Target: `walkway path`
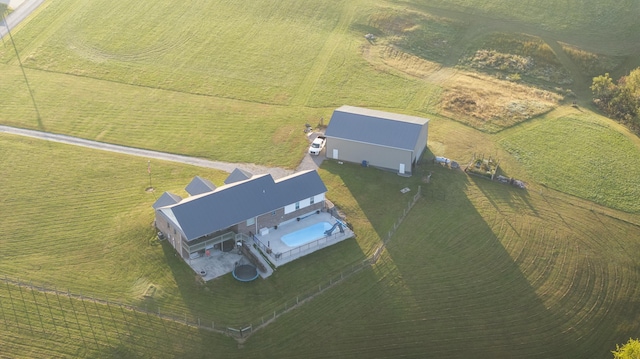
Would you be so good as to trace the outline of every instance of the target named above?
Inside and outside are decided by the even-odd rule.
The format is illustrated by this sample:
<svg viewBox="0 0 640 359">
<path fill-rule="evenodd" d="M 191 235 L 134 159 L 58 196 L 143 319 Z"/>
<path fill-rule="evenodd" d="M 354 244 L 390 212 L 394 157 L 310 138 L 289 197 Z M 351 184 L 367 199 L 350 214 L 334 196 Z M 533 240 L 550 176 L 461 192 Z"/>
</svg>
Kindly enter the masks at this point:
<svg viewBox="0 0 640 359">
<path fill-rule="evenodd" d="M 88 140 L 71 136 L 18 128 L 8 126 L 0 125 L 0 133 L 5 133 L 29 137 L 56 142 L 73 145 L 136 156 L 152 159 L 156 159 L 192 165 L 201 167 L 218 169 L 227 172 L 232 172 L 236 167 L 254 174 L 260 174 L 269 173 L 276 179 L 292 174 L 295 171 L 277 167 L 268 167 L 254 164 L 242 163 L 233 163 L 223 162 L 168 153 L 118 145 Z M 303 169 L 314 169 L 310 163 L 303 161 L 305 165 Z"/>
</svg>

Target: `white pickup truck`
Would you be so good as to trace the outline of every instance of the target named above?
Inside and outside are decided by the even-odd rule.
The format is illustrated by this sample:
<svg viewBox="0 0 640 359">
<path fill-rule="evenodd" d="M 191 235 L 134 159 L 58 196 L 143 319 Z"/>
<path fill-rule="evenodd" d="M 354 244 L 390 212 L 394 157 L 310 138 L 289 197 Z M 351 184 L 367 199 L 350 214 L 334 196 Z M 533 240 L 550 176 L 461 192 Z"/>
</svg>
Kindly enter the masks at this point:
<svg viewBox="0 0 640 359">
<path fill-rule="evenodd" d="M 321 135 L 320 135 L 312 142 L 309 148 L 309 153 L 313 155 L 319 155 L 326 143 L 326 137 Z"/>
</svg>

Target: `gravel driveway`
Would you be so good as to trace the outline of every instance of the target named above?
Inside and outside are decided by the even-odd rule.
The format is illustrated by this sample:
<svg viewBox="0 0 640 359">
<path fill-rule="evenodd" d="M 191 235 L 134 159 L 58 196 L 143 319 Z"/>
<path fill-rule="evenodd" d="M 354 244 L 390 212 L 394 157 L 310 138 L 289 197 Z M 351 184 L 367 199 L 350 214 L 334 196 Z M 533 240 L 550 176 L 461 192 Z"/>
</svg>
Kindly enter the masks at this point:
<svg viewBox="0 0 640 359">
<path fill-rule="evenodd" d="M 142 157 L 150 159 L 156 159 L 198 166 L 201 167 L 218 169 L 229 173 L 238 168 L 245 170 L 253 174 L 260 174 L 269 173 L 276 179 L 281 178 L 294 173 L 294 171 L 277 167 L 269 167 L 248 163 L 230 163 L 161 152 L 118 145 L 88 140 L 71 136 L 18 128 L 0 125 L 0 132 L 46 140 L 61 143 L 125 154 Z M 303 159 L 304 166 L 301 164 L 298 168 L 311 169 L 317 169 L 317 166 L 313 167 L 314 160 L 307 164 Z"/>
</svg>

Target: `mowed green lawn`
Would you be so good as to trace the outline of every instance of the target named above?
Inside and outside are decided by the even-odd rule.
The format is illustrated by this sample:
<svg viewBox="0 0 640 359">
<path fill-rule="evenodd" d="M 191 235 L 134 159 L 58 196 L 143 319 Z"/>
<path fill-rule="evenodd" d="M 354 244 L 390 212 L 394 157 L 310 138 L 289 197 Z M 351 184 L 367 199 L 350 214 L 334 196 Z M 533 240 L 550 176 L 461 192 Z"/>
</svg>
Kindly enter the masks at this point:
<svg viewBox="0 0 640 359">
<path fill-rule="evenodd" d="M 229 161 L 248 162 L 296 168 L 308 144 L 301 135 L 305 123 L 327 123 L 333 109 L 344 104 L 402 109 L 426 85 L 421 81 L 377 71 L 362 58 L 359 48 L 365 39 L 350 28 L 363 4 L 356 2 L 288 2 L 245 4 L 236 2 L 196 2 L 176 8 L 176 3 L 163 1 L 146 4 L 104 2 L 54 1 L 49 3 L 25 26 L 14 34 L 40 114 L 38 118 L 14 53 L 9 45 L 0 49 L 3 76 L 11 86 L 3 86 L 0 92 L 4 104 L 0 123 L 61 133 L 108 142 Z"/>
<path fill-rule="evenodd" d="M 62 304 L 55 304 L 56 296 L 47 293 L 48 298 L 9 286 L 0 287 L 5 322 L 21 328 L 2 338 L 11 353 L 32 353 L 36 356 L 65 355 L 112 357 L 133 356 L 137 357 L 210 356 L 217 347 L 224 357 L 258 356 L 273 357 L 411 357 L 436 356 L 492 358 L 532 357 L 557 358 L 607 357 L 611 348 L 638 332 L 640 309 L 634 300 L 640 293 L 636 284 L 640 278 L 635 254 L 640 250 L 640 233 L 637 226 L 590 209 L 586 203 L 558 193 L 527 192 L 431 165 L 420 166 L 418 176 L 432 171 L 432 183 L 424 186 L 417 175 L 409 179 L 359 166 L 327 163 L 320 172 L 360 236 L 282 267 L 268 280 L 241 284 L 226 276 L 203 287 L 193 284 L 194 275 L 156 246 L 119 243 L 118 249 L 145 250 L 134 259 L 124 251 L 113 251 L 121 267 L 135 273 L 120 273 L 122 279 L 100 282 L 105 291 L 139 275 L 155 279 L 159 303 L 169 303 L 172 299 L 190 306 L 189 321 L 216 313 L 229 318 L 233 305 L 244 309 L 232 321 L 246 316 L 246 323 L 260 324 L 260 314 L 269 315 L 268 308 L 276 309 L 297 290 L 303 292 L 349 263 L 345 255 L 356 260 L 384 235 L 419 184 L 425 193 L 396 233 L 376 266 L 358 273 L 256 333 L 239 348 L 233 348 L 227 340 L 205 331 L 197 333 L 175 322 L 161 322 L 150 316 L 90 302 L 84 304 L 62 297 Z M 87 248 L 85 252 L 98 251 L 104 243 L 63 238 L 58 246 L 42 242 L 40 247 L 50 247 L 49 254 L 61 253 L 61 245 Z M 94 268 L 84 271 L 100 277 L 105 276 L 104 259 L 96 258 Z M 78 286 L 90 287 L 97 279 L 74 277 Z M 41 345 L 27 349 L 19 343 L 35 340 Z M 195 345 L 186 346 L 175 337 L 183 335 Z M 61 266 L 55 276 L 75 275 Z M 182 315 L 177 305 L 162 312 Z M 370 175 L 380 179 L 377 185 L 363 180 Z M 400 185 L 413 188 L 408 194 L 400 194 Z M 18 261 L 12 256 L 4 256 L 3 263 Z M 133 302 L 143 308 L 153 302 Z M 67 317 L 70 334 L 62 325 Z M 58 322 L 56 334 L 50 321 Z M 7 292 L 15 299 L 13 308 Z M 13 326 L 0 326 L 0 332 Z M 39 303 L 40 315 L 33 304 Z M 28 319 L 35 328 L 28 329 Z M 215 321 L 223 327 L 227 322 Z M 76 338 L 75 346 L 68 338 Z"/>
<path fill-rule="evenodd" d="M 422 168 L 411 180 L 354 165 L 326 164 L 321 172 L 335 201 L 347 212 L 360 237 L 281 268 L 270 280 L 240 285 L 228 276 L 203 287 L 194 284 L 194 273 L 172 257 L 171 249 L 150 244 L 150 195 L 142 191 L 147 184 L 144 160 L 7 136 L 3 140 L 3 168 L 12 169 L 7 181 L 5 230 L 3 248 L 3 272 L 19 273 L 23 281 L 47 282 L 91 295 L 124 300 L 145 309 L 159 306 L 166 312 L 218 320 L 255 322 L 262 315 L 310 287 L 370 250 L 386 233 L 409 198 L 397 190 L 406 184 L 415 191 L 423 173 L 434 171 L 430 186 L 423 185 L 425 195 L 389 245 L 389 252 L 374 269 L 355 276 L 301 308 L 285 316 L 250 339 L 242 352 L 220 348 L 228 356 L 258 354 L 310 357 L 350 353 L 354 356 L 388 356 L 448 353 L 457 357 L 473 353 L 479 357 L 567 357 L 567 351 L 579 357 L 595 352 L 602 353 L 637 330 L 638 309 L 634 302 L 638 272 L 634 262 L 639 244 L 637 227 L 594 212 L 581 202 L 537 195 L 434 167 Z M 177 323 L 162 324 L 143 316 L 142 325 L 158 329 L 153 336 L 139 328 L 134 313 L 113 315 L 104 307 L 82 309 L 78 326 L 70 335 L 78 342 L 56 339 L 56 344 L 31 349 L 36 355 L 58 353 L 119 357 L 125 353 L 163 357 L 169 352 L 203 356 L 209 348 L 198 346 L 186 348 L 171 338 L 184 332 Z M 194 173 L 202 174 L 202 170 L 154 162 L 153 169 L 156 186 L 178 192 Z M 59 337 L 31 335 L 23 321 L 21 330 L 4 338 L 15 353 L 25 353 L 20 342 L 37 339 L 44 343 Z M 108 329 L 98 331 L 98 343 L 81 344 L 78 338 L 91 332 L 91 315 L 95 326 L 100 312 Z M 51 220 L 68 224 L 56 226 L 37 222 L 53 208 L 57 210 Z M 27 232 L 39 229 L 47 235 L 13 236 L 25 226 Z M 140 300 L 150 284 L 157 288 L 153 300 Z M 138 203 L 140 213 L 129 220 L 131 203 Z M 452 350 L 455 341 L 464 339 L 468 345 Z M 223 175 L 212 171 L 207 176 L 219 182 Z M 211 335 L 203 333 L 192 339 L 197 343 Z M 435 199 L 434 193 L 445 193 L 445 202 Z M 108 231 L 113 224 L 122 228 L 117 232 Z M 33 246 L 23 252 L 25 239 Z M 3 286 L 4 308 L 9 308 Z M 78 193 L 66 189 L 71 182 Z M 46 176 L 39 177 L 42 168 L 47 168 Z M 122 342 L 122 333 L 133 339 Z M 65 315 L 53 313 L 58 322 Z M 377 182 L 366 181 L 371 176 L 378 178 Z M 46 299 L 34 299 L 42 306 Z"/>
<path fill-rule="evenodd" d="M 432 114 L 441 88 L 397 70 L 367 62 L 362 31 L 369 31 L 366 14 L 378 13 L 391 4 L 375 1 L 294 1 L 255 3 L 216 1 L 138 3 L 54 0 L 45 3 L 36 16 L 14 33 L 41 118 L 38 118 L 11 45 L 0 47 L 2 124 L 63 133 L 96 140 L 223 160 L 295 167 L 308 145 L 302 133 L 304 123 L 326 122 L 334 108 L 345 103 L 431 117 L 430 152 L 465 162 L 474 153 L 497 154 L 506 173 L 529 181 L 532 190 L 527 192 L 430 166 L 421 167 L 411 179 L 355 165 L 325 163 L 319 172 L 329 188 L 329 198 L 345 212 L 358 237 L 283 266 L 268 280 L 242 284 L 226 276 L 203 286 L 167 245 L 154 242 L 152 193 L 147 193 L 146 159 L 105 153 L 5 135 L 0 136 L 0 214 L 0 274 L 112 300 L 224 327 L 260 323 L 262 319 L 373 253 L 420 184 L 425 192 L 375 267 L 365 270 L 267 326 L 238 347 L 230 339 L 133 312 L 112 313 L 104 305 L 69 301 L 56 307 L 48 301 L 55 299 L 7 285 L 0 287 L 0 341 L 4 355 L 42 357 L 425 357 L 535 358 L 602 357 L 640 330 L 637 254 L 640 250 L 637 209 L 639 143 L 607 120 L 559 111 L 492 136 Z M 636 31 L 638 6 L 629 2 L 594 4 L 572 1 L 539 7 L 529 3 L 461 1 L 428 3 L 452 9 L 513 20 L 553 31 L 615 56 Z M 226 173 L 153 161 L 152 166 L 156 195 L 168 190 L 184 195 L 183 189 L 195 174 L 220 184 Z M 24 324 L 32 320 L 36 326 L 48 307 L 62 334 L 41 321 L 44 335 Z M 604 208 L 563 193 L 580 196 L 615 209 Z M 431 170 L 434 174 L 428 186 L 420 179 Z M 65 334 L 62 324 L 77 313 Z M 20 298 L 23 306 L 14 307 L 9 297 Z M 404 196 L 398 191 L 407 185 L 413 190 Z M 411 9 L 429 9 L 416 1 Z M 607 160 L 610 153 L 624 159 Z M 539 181 L 549 187 L 540 192 Z"/>
<path fill-rule="evenodd" d="M 373 252 L 380 239 L 370 223 L 385 226 L 387 231 L 406 205 L 407 198 L 398 198 L 397 191 L 405 185 L 402 178 L 391 174 L 376 184 L 367 185 L 371 194 L 356 200 L 350 189 L 345 187 L 343 177 L 323 172 L 332 200 L 351 215 L 349 219 L 358 234 L 358 239 L 344 242 L 287 265 L 267 280 L 247 284 L 236 282 L 230 274 L 203 286 L 197 283 L 197 275 L 182 261 L 176 257 L 171 247 L 156 240 L 151 206 L 162 192 L 169 191 L 186 197 L 185 187 L 196 174 L 210 179 L 219 186 L 228 175 L 224 172 L 151 160 L 153 193 L 144 192 L 149 185 L 146 159 L 104 152 L 10 135 L 1 135 L 0 140 L 0 164 L 5 174 L 0 179 L 1 210 L 4 225 L 0 232 L 0 272 L 13 278 L 118 301 L 153 310 L 159 308 L 164 311 L 235 325 L 256 321 L 292 299 L 313 289 L 327 278 L 361 261 Z M 383 210 L 364 216 L 359 203 L 365 199 L 368 204 L 387 203 Z M 353 173 L 358 182 L 364 182 L 363 174 Z"/>
<path fill-rule="evenodd" d="M 576 113 L 540 120 L 531 125 L 513 129 L 503 134 L 499 142 L 511 155 L 527 169 L 532 179 L 541 184 L 609 207 L 635 213 L 640 213 L 640 140 L 609 121 L 592 115 Z"/>
<path fill-rule="evenodd" d="M 247 343 L 247 348 L 265 348 L 281 357 L 337 357 L 345 355 L 360 358 L 426 357 L 523 358 L 606 358 L 614 347 L 611 343 L 623 341 L 637 333 L 640 310 L 635 299 L 639 292 L 635 284 L 640 277 L 635 254 L 640 248 L 640 233 L 637 226 L 595 213 L 570 201 L 568 197 L 559 199 L 528 192 L 428 166 L 435 188 L 446 193 L 446 201 L 425 198 L 417 204 L 391 242 L 386 253 L 377 266 L 272 325 L 268 331 L 258 333 Z M 312 342 L 292 341 L 288 337 L 293 326 L 303 335 L 315 338 Z"/>
</svg>

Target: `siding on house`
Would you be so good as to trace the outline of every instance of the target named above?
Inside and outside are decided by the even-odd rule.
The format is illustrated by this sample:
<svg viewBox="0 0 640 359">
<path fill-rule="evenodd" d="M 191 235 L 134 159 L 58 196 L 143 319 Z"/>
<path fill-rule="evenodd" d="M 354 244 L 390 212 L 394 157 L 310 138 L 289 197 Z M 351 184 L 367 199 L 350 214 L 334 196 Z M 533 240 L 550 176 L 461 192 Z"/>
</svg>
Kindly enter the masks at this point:
<svg viewBox="0 0 640 359">
<path fill-rule="evenodd" d="M 428 119 L 350 106 L 343 106 L 335 110 L 325 133 L 327 140 L 327 149 L 326 154 L 328 158 L 358 163 L 365 161 L 370 165 L 396 171 L 400 171 L 402 167 L 405 173 L 410 174 L 413 166 L 421 157 L 426 147 L 428 134 Z"/>
<path fill-rule="evenodd" d="M 361 163 L 365 160 L 372 166 L 399 171 L 399 163 L 404 163 L 407 172 L 411 172 L 412 155 L 412 151 L 408 150 L 378 146 L 373 144 L 366 143 L 362 143 L 336 138 L 329 142 L 326 153 L 328 158 L 333 158 L 333 150 L 338 149 L 338 160 L 357 163 Z"/>
<path fill-rule="evenodd" d="M 249 179 L 218 187 L 214 191 L 186 198 L 178 203 L 156 209 L 156 227 L 172 240 L 175 248 L 180 248 L 175 238 L 183 242 L 196 243 L 228 230 L 256 233 L 256 228 L 271 227 L 305 213 L 323 208 L 326 188 L 316 171 L 304 171 L 274 181 L 271 175 L 254 176 Z M 285 211 L 285 207 L 294 205 L 294 211 Z M 299 209 L 295 209 L 295 202 L 300 203 Z M 314 204 L 310 204 L 310 198 L 314 198 Z"/>
<path fill-rule="evenodd" d="M 422 127 L 420 131 L 419 136 L 415 144 L 412 154 L 412 159 L 414 164 L 420 160 L 424 153 L 427 146 L 429 124 L 428 120 Z"/>
</svg>

